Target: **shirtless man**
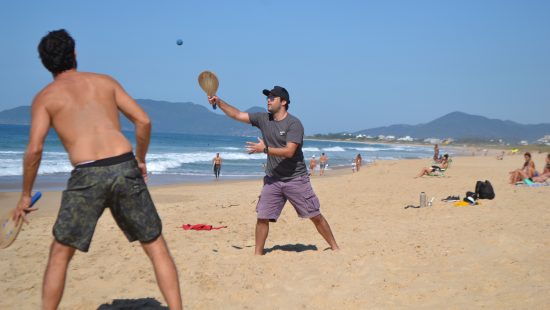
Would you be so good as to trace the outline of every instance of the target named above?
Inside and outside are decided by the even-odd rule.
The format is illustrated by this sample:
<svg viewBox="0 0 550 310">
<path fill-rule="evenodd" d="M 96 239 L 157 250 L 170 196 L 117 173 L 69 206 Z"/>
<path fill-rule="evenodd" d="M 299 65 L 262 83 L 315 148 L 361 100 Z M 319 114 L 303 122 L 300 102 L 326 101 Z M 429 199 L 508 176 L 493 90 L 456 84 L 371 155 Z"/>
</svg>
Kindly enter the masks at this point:
<svg viewBox="0 0 550 310">
<path fill-rule="evenodd" d="M 62 297 L 68 265 L 77 249 L 83 252 L 88 251 L 97 221 L 106 207 L 111 208 L 111 213 L 129 241 L 139 240 L 144 250 L 152 262 L 159 287 L 170 309 L 182 309 L 182 304 L 177 271 L 161 233 L 162 225 L 145 184 L 146 170 L 145 158 L 150 139 L 151 124 L 148 116 L 114 79 L 106 75 L 78 72 L 75 51 L 75 42 L 64 29 L 48 33 L 41 41 L 38 48 L 43 65 L 52 73 L 54 81 L 37 94 L 32 104 L 32 116 L 29 140 L 24 159 L 23 189 L 16 210 L 14 220 L 28 222 L 26 214 L 37 209 L 30 208 L 31 192 L 41 160 L 45 139 L 50 127 L 54 128 L 66 150 L 74 169 L 63 194 L 59 213 L 53 231 L 54 236 L 43 281 L 42 309 L 57 309 Z M 132 152 L 132 146 L 120 131 L 119 110 L 135 125 L 137 146 L 135 157 Z"/>
<path fill-rule="evenodd" d="M 320 176 L 324 176 L 323 175 L 328 163 L 328 157 L 324 154 L 326 153 L 322 153 L 320 157 Z"/>
<path fill-rule="evenodd" d="M 216 180 L 220 179 L 219 178 L 220 173 L 221 169 L 222 159 L 219 154 L 218 152 L 215 158 L 214 156 L 213 163 L 213 169 L 215 176 Z"/>
</svg>

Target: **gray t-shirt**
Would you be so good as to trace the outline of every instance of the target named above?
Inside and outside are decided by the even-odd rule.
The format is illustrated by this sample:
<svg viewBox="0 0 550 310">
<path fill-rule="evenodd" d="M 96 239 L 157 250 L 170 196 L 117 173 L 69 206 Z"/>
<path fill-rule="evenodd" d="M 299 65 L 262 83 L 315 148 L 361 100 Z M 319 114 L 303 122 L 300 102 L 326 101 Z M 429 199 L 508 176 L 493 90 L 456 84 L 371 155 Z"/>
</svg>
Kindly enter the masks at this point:
<svg viewBox="0 0 550 310">
<path fill-rule="evenodd" d="M 257 113 L 249 113 L 249 117 L 251 124 L 261 130 L 266 146 L 276 148 L 281 148 L 286 146 L 288 142 L 293 142 L 299 144 L 297 150 L 292 158 L 287 158 L 268 155 L 266 169 L 267 175 L 284 181 L 307 174 L 307 169 L 305 164 L 302 150 L 304 129 L 299 119 L 289 114 L 282 121 L 275 121 L 270 113 L 259 112 Z"/>
</svg>

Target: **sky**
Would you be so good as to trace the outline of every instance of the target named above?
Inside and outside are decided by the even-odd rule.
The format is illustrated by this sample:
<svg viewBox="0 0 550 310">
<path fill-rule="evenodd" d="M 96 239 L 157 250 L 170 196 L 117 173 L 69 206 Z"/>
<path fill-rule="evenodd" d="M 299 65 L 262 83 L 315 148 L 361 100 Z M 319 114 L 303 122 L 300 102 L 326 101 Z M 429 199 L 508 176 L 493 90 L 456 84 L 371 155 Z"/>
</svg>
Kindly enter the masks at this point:
<svg viewBox="0 0 550 310">
<path fill-rule="evenodd" d="M 39 40 L 49 31 L 65 27 L 75 39 L 79 70 L 108 74 L 117 79 L 134 98 L 186 102 L 209 106 L 196 78 L 203 69 L 215 72 L 220 80 L 219 96 L 241 110 L 267 104 L 261 90 L 278 84 L 289 90 L 291 102 L 289 112 L 302 120 L 307 134 L 352 131 L 394 124 L 414 124 L 425 123 L 451 112 L 458 111 L 527 124 L 550 123 L 550 1 L 465 0 L 459 1 L 275 1 L 268 0 L 244 1 L 161 1 L 118 0 L 73 1 L 5 1 L 0 12 L 0 110 L 31 104 L 34 95 L 53 79 L 38 58 L 37 47 Z M 183 39 L 183 46 L 175 44 L 178 39 Z"/>
</svg>

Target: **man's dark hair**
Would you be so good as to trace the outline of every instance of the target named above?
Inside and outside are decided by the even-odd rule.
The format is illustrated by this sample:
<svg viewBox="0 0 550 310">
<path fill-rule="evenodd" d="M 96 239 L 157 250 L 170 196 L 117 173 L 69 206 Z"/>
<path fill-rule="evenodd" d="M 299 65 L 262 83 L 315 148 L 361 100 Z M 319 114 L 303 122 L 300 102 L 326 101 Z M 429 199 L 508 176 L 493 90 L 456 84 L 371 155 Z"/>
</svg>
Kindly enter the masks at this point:
<svg viewBox="0 0 550 310">
<path fill-rule="evenodd" d="M 528 157 L 531 158 L 532 158 L 531 153 L 529 152 L 527 152 L 523 155 Z"/>
<path fill-rule="evenodd" d="M 59 30 L 52 31 L 42 38 L 38 46 L 38 51 L 42 62 L 46 69 L 52 73 L 55 76 L 64 71 L 77 68 L 77 65 L 75 53 L 75 41 L 64 28 Z"/>
</svg>

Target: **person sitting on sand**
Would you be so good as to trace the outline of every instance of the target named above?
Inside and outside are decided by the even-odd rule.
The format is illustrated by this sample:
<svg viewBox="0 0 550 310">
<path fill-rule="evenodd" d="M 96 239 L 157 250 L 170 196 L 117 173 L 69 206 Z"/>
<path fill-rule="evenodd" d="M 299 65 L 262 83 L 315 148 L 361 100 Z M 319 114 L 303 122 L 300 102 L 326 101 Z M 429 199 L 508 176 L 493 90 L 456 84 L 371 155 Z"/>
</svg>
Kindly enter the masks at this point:
<svg viewBox="0 0 550 310">
<path fill-rule="evenodd" d="M 550 153 L 546 156 L 545 163 L 545 167 L 542 173 L 538 174 L 540 173 L 535 172 L 533 177 L 529 177 L 527 173 L 523 171 L 520 172 L 523 179 L 523 180 L 528 179 L 533 182 L 538 183 L 542 183 L 547 181 L 550 177 Z"/>
<path fill-rule="evenodd" d="M 431 175 L 438 176 L 442 174 L 448 167 L 449 154 L 444 154 L 440 164 L 438 165 L 434 165 L 430 167 L 426 167 L 422 168 L 421 172 L 414 178 L 417 178 L 426 175 Z"/>
<path fill-rule="evenodd" d="M 535 165 L 533 161 L 532 162 L 532 157 L 530 153 L 526 152 L 524 156 L 525 161 L 522 168 L 509 172 L 510 176 L 510 184 L 514 184 L 521 181 L 526 178 L 531 178 L 536 175 L 535 174 Z"/>
</svg>

